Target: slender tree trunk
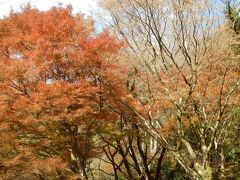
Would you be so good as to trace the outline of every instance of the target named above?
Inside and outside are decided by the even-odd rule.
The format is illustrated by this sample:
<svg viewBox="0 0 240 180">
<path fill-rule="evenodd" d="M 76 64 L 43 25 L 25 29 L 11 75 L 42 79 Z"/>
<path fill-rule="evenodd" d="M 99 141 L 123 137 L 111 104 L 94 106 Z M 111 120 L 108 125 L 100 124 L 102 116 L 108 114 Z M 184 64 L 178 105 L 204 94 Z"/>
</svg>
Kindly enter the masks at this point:
<svg viewBox="0 0 240 180">
<path fill-rule="evenodd" d="M 130 155 L 133 160 L 133 161 L 135 165 L 136 171 L 138 172 L 140 179 L 140 180 L 144 180 L 144 177 L 142 175 L 141 169 L 140 169 L 138 161 L 134 150 L 132 145 L 132 141 L 131 137 L 127 138 L 129 139 L 129 147 L 131 152 Z"/>
<path fill-rule="evenodd" d="M 167 148 L 163 147 L 160 157 L 158 158 L 157 169 L 156 167 L 155 178 L 153 179 L 157 180 L 161 179 L 160 175 L 162 164 L 163 158 L 165 154 L 166 150 L 166 149 Z"/>
<path fill-rule="evenodd" d="M 117 171 L 114 164 L 113 165 L 114 175 L 114 179 L 117 180 L 118 180 L 118 176 Z"/>
<path fill-rule="evenodd" d="M 136 124 L 135 126 L 137 133 L 137 144 L 138 150 L 144 166 L 144 170 L 146 175 L 149 180 L 150 180 L 152 179 L 151 174 L 149 170 L 147 160 L 147 156 L 145 155 L 141 145 L 141 141 L 139 133 L 139 130 Z"/>
<path fill-rule="evenodd" d="M 129 164 L 128 159 L 127 161 L 126 156 L 123 149 L 122 150 L 122 145 L 121 147 L 120 142 L 116 142 L 118 143 L 119 152 L 123 159 L 123 162 L 126 169 L 128 175 L 130 179 L 133 179 L 133 177 Z"/>
<path fill-rule="evenodd" d="M 225 164 L 225 159 L 223 149 L 221 146 L 220 159 L 220 179 L 225 179 L 224 173 L 225 171 L 224 162 Z"/>
<path fill-rule="evenodd" d="M 85 167 L 82 166 L 81 170 L 82 168 L 82 172 L 84 180 L 88 180 L 88 177 Z"/>
</svg>

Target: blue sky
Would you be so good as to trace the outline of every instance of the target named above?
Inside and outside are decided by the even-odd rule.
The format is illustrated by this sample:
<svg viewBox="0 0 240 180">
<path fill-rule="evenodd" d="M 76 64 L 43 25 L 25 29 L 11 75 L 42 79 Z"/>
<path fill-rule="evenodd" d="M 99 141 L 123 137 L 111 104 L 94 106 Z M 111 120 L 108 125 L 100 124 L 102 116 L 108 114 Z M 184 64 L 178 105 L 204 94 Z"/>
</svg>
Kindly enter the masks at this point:
<svg viewBox="0 0 240 180">
<path fill-rule="evenodd" d="M 53 6 L 58 4 L 60 2 L 65 5 L 68 4 L 72 4 L 74 9 L 74 12 L 82 12 L 88 15 L 91 15 L 97 8 L 97 0 L 0 0 L 0 17 L 3 17 L 4 15 L 8 15 L 11 9 L 18 10 L 20 6 L 21 5 L 30 2 L 32 5 L 37 7 L 42 10 L 46 10 Z"/>
</svg>

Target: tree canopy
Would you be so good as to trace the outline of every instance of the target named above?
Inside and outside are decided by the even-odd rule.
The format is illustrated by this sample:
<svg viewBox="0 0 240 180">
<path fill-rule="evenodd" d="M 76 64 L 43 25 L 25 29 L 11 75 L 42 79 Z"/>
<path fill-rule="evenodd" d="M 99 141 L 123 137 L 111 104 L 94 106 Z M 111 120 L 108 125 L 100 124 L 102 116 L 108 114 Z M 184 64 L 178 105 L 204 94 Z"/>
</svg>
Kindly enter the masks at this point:
<svg viewBox="0 0 240 180">
<path fill-rule="evenodd" d="M 99 33 L 95 31 L 94 20 L 79 13 L 73 15 L 71 6 L 56 6 L 47 11 L 41 11 L 28 4 L 18 12 L 12 11 L 9 15 L 0 20 L 0 178 L 7 179 L 145 179 L 151 180 L 166 179 L 213 179 L 238 178 L 240 166 L 239 161 L 239 141 L 237 137 L 240 128 L 239 117 L 240 87 L 238 45 L 239 37 L 239 16 L 235 8 L 227 1 L 225 21 L 220 18 L 213 1 L 182 1 L 128 0 L 124 1 L 108 0 L 101 0 L 100 5 L 106 14 L 100 17 L 107 17 L 108 28 Z"/>
</svg>

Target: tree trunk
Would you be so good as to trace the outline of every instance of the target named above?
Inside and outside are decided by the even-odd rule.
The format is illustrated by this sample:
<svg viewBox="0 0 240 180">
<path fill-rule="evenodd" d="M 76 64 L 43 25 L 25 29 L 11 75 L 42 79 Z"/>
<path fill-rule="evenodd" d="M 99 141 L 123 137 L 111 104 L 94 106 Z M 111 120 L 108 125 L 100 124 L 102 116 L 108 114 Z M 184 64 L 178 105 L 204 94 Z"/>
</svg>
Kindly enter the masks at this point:
<svg viewBox="0 0 240 180">
<path fill-rule="evenodd" d="M 220 174 L 219 178 L 221 179 L 225 179 L 224 173 L 225 169 L 224 165 L 225 161 L 224 152 L 223 153 L 223 148 L 221 148 L 220 157 Z"/>
<path fill-rule="evenodd" d="M 160 157 L 158 159 L 157 168 L 156 169 L 155 176 L 155 180 L 162 179 L 160 177 L 160 173 L 161 171 L 163 158 L 165 154 L 166 150 L 166 149 L 167 148 L 163 147 Z"/>
<path fill-rule="evenodd" d="M 123 149 L 119 141 L 117 141 L 120 155 L 122 156 L 124 165 L 126 169 L 129 179 L 133 179 L 133 177 L 130 167 L 129 163 L 126 157 L 126 154 L 125 154 Z"/>
<path fill-rule="evenodd" d="M 197 172 L 196 175 L 193 176 L 195 176 L 194 179 L 207 180 L 212 180 L 212 168 L 208 165 L 205 166 L 205 167 L 202 165 L 198 163 L 195 163 L 193 168 L 195 168 L 193 169 Z"/>
<path fill-rule="evenodd" d="M 84 167 L 82 167 L 82 172 L 84 180 L 88 180 L 88 176 L 86 171 Z"/>
</svg>

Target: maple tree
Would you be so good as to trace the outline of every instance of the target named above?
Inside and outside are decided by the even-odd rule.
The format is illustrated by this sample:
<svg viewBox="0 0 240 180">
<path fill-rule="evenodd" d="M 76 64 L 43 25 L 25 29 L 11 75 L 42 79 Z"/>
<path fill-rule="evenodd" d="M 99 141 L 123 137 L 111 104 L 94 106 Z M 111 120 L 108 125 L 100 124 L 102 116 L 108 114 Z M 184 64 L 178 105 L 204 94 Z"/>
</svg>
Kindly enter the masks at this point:
<svg viewBox="0 0 240 180">
<path fill-rule="evenodd" d="M 21 12 L 13 12 L 7 17 L 0 20 L 0 44 L 1 48 L 0 81 L 1 102 L 0 106 L 1 132 L 1 143 L 5 144 L 1 152 L 1 176 L 6 179 L 30 174 L 41 177 L 54 174 L 60 177 L 69 174 L 69 169 L 77 175 L 81 174 L 87 180 L 88 172 L 87 167 L 92 157 L 97 156 L 98 151 L 95 147 L 94 139 L 96 132 L 104 123 L 118 117 L 116 113 L 104 109 L 102 103 L 107 100 L 113 105 L 112 95 L 117 93 L 119 97 L 128 95 L 126 91 L 122 90 L 124 76 L 120 77 L 121 71 L 117 70 L 118 64 L 115 54 L 125 45 L 115 40 L 106 30 L 98 35 L 94 31 L 93 20 L 84 18 L 81 14 L 73 15 L 71 6 L 65 7 L 54 7 L 47 11 L 40 11 L 28 5 L 22 8 Z M 115 102 L 115 106 L 121 105 Z"/>
</svg>

